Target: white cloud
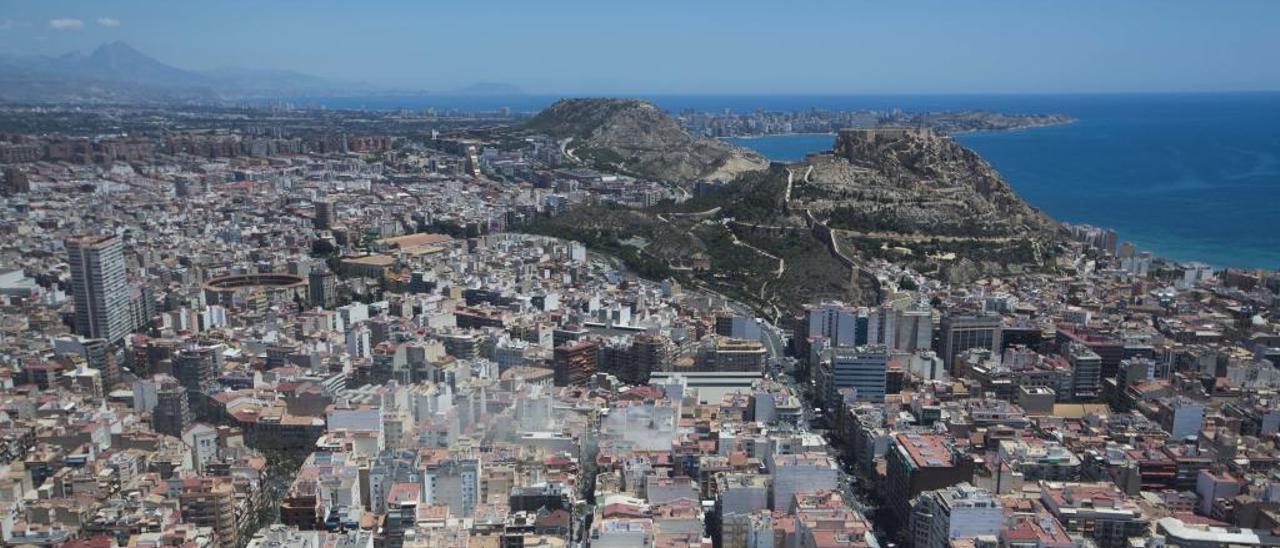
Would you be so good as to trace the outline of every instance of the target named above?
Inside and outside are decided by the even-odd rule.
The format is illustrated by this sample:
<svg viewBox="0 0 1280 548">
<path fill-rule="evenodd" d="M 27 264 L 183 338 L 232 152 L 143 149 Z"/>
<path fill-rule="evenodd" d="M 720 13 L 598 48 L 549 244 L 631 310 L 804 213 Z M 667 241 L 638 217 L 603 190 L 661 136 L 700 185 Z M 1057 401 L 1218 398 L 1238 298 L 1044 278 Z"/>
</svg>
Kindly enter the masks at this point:
<svg viewBox="0 0 1280 548">
<path fill-rule="evenodd" d="M 49 20 L 49 27 L 55 30 L 80 30 L 83 28 L 84 24 L 83 20 L 72 18 L 57 18 Z"/>
<path fill-rule="evenodd" d="M 101 26 L 106 27 L 117 27 L 121 25 L 121 21 L 117 19 L 109 17 L 101 17 L 97 19 L 97 23 Z"/>
</svg>

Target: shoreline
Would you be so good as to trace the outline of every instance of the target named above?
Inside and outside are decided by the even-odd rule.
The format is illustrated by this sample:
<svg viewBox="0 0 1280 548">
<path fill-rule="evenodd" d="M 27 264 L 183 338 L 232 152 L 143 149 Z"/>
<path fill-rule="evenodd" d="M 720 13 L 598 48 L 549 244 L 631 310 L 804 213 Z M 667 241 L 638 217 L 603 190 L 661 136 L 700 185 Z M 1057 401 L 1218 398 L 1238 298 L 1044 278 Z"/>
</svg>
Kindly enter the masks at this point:
<svg viewBox="0 0 1280 548">
<path fill-rule="evenodd" d="M 1070 125 L 1080 122 L 1079 118 L 1072 118 L 1064 121 L 1038 124 L 1030 124 L 1022 126 L 1000 129 L 970 129 L 952 132 L 948 135 L 998 134 L 1001 133 L 1012 133 L 1022 131 Z"/>
<path fill-rule="evenodd" d="M 980 129 L 968 129 L 946 132 L 946 135 L 965 135 L 1006 133 L 1076 124 L 1080 121 L 1077 117 L 1065 121 L 1024 125 L 1006 128 Z M 837 132 L 782 132 L 778 133 L 758 133 L 711 137 L 717 139 L 738 139 L 749 140 L 773 137 L 806 136 L 836 136 Z"/>
<path fill-rule="evenodd" d="M 1274 267 L 1252 266 L 1193 257 L 1175 251 L 1174 255 L 1185 255 L 1189 258 L 1178 258 L 1170 255 L 1168 250 L 1160 252 L 1161 245 L 1129 239 L 1121 239 L 1139 245 L 1138 250 L 1151 252 L 1153 261 L 1177 265 L 1187 265 L 1195 263 L 1207 265 L 1216 272 L 1231 270 L 1254 272 L 1258 271 L 1269 272 L 1280 271 L 1280 264 Z M 990 130 L 971 130 L 952 133 L 948 135 L 978 136 L 1014 132 L 1074 124 L 1080 121 L 1077 117 L 1067 121 L 1055 123 L 1030 125 L 1012 129 Z M 798 132 L 796 133 L 782 133 L 756 134 L 727 137 L 715 137 L 721 140 L 737 140 L 748 141 L 772 137 L 835 136 L 834 132 Z M 1115 226 L 1107 226 L 1082 220 L 1069 220 L 1056 218 L 1052 219 L 1060 226 L 1073 225 L 1087 225 L 1106 230 L 1116 230 L 1118 234 L 1124 234 Z M 1031 206 L 1044 211 L 1043 207 L 1028 201 Z M 1009 184 L 1017 191 L 1017 186 L 1011 180 Z M 821 152 L 823 150 L 807 151 L 806 154 Z M 772 161 L 783 161 L 772 158 L 768 158 Z"/>
</svg>

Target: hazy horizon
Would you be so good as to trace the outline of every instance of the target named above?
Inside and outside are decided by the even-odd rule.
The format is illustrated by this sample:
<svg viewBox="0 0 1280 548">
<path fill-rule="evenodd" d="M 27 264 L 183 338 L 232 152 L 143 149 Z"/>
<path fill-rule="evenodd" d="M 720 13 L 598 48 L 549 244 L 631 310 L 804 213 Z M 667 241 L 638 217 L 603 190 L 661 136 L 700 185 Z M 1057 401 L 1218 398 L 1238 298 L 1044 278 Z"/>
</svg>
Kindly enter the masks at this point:
<svg viewBox="0 0 1280 548">
<path fill-rule="evenodd" d="M 1280 3 L 1253 0 L 1217 3 L 1187 1 L 1031 3 L 1003 0 L 975 5 L 935 1 L 883 5 L 857 2 L 741 3 L 706 2 L 688 5 L 665 1 L 607 6 L 577 0 L 552 4 L 493 2 L 484 10 L 462 3 L 431 5 L 399 0 L 362 3 L 314 1 L 186 3 L 0 0 L 0 54 L 56 56 L 120 40 L 167 64 L 194 71 L 234 67 L 293 71 L 387 89 L 445 92 L 484 82 L 511 84 L 532 95 L 756 95 L 1181 93 L 1280 90 L 1280 70 L 1271 59 L 1280 42 L 1272 27 L 1280 18 Z"/>
</svg>

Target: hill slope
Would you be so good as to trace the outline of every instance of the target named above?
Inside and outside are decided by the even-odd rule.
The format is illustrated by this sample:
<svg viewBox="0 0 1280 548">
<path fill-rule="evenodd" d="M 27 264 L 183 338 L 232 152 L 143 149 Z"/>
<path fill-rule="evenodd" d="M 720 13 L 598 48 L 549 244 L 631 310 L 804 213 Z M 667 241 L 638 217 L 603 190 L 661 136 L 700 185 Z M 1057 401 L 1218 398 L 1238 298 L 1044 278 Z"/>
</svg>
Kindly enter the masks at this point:
<svg viewBox="0 0 1280 548">
<path fill-rule="evenodd" d="M 916 283 L 876 266 L 880 258 L 938 280 L 957 282 L 1052 268 L 1058 224 L 1020 199 L 1003 179 L 979 156 L 947 137 L 925 130 L 876 129 L 842 132 L 831 152 L 810 156 L 803 161 L 744 174 L 721 190 L 672 206 L 622 212 L 590 207 L 540 221 L 530 231 L 581 239 L 608 252 L 630 245 L 621 256 L 649 273 L 665 273 L 720 290 L 768 315 L 795 313 L 805 304 L 827 297 L 868 304 L 899 287 Z"/>
<path fill-rule="evenodd" d="M 594 167 L 623 172 L 647 178 L 687 184 L 700 179 L 713 178 L 729 180 L 744 172 L 762 169 L 769 163 L 758 154 L 736 147 L 715 139 L 695 138 L 683 130 L 671 117 L 649 102 L 629 99 L 592 99 L 562 99 L 532 118 L 525 127 L 529 131 L 546 134 L 566 142 L 566 150 L 573 156 Z"/>
<path fill-rule="evenodd" d="M 1057 227 L 1048 217 L 1024 202 L 987 162 L 949 137 L 924 129 L 884 128 L 841 131 L 831 152 L 806 158 L 806 170 L 810 170 L 793 194 L 803 207 L 831 217 L 832 226 L 856 230 L 949 236 L 1007 236 L 1028 232 L 1052 231 Z"/>
</svg>

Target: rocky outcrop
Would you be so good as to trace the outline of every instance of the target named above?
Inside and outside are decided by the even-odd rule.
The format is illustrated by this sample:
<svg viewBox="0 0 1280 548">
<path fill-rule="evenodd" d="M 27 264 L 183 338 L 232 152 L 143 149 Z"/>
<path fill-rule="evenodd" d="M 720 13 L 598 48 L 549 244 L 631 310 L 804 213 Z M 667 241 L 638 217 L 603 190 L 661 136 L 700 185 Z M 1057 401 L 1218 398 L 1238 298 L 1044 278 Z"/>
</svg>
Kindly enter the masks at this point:
<svg viewBox="0 0 1280 548">
<path fill-rule="evenodd" d="M 743 173 L 767 167 L 767 161 L 760 155 L 715 139 L 697 138 L 684 131 L 674 119 L 649 102 L 629 99 L 593 99 L 562 99 L 546 109 L 529 121 L 525 129 L 566 141 L 566 150 L 570 155 L 596 168 L 618 171 L 646 178 L 684 184 L 710 178 L 730 180 Z"/>
<path fill-rule="evenodd" d="M 812 156 L 807 160 L 814 170 L 809 182 L 796 192 L 805 205 L 829 217 L 833 226 L 866 232 L 916 234 L 955 237 L 1008 237 L 1036 233 L 1053 233 L 1057 225 L 1043 213 L 1024 202 L 987 162 L 949 137 L 927 129 L 905 128 L 841 130 L 831 153 Z"/>
<path fill-rule="evenodd" d="M 790 165 L 778 164 L 739 176 L 734 183 L 679 204 L 666 204 L 650 210 L 588 210 L 543 220 L 534 230 L 546 234 L 579 239 L 597 248 L 616 252 L 640 269 L 711 287 L 754 307 L 761 313 L 797 313 L 805 303 L 828 298 L 873 305 L 890 286 L 882 285 L 876 265 L 882 259 L 935 278 L 956 283 L 1051 268 L 1057 223 L 1021 200 L 1001 177 L 980 157 L 943 134 L 911 127 L 842 131 L 832 150 Z M 581 123 L 599 128 L 599 117 L 593 116 Z M 644 247 L 633 247 L 638 236 Z"/>
</svg>

